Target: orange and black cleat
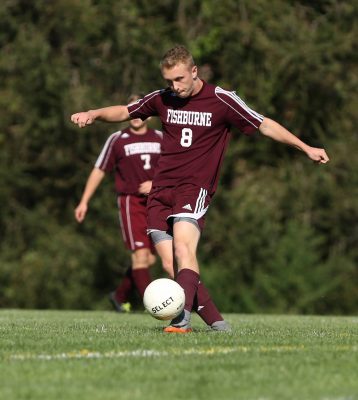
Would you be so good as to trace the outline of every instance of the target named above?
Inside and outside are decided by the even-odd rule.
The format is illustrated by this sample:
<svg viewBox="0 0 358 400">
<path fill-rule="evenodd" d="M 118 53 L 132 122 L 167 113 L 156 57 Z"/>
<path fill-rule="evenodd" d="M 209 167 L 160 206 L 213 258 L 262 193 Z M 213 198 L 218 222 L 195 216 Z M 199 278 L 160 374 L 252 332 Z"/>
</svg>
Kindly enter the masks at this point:
<svg viewBox="0 0 358 400">
<path fill-rule="evenodd" d="M 183 327 L 167 326 L 169 327 L 164 328 L 163 332 L 164 331 L 166 333 L 175 333 L 184 334 L 192 332 L 192 328 L 188 327 L 187 328 Z"/>
</svg>

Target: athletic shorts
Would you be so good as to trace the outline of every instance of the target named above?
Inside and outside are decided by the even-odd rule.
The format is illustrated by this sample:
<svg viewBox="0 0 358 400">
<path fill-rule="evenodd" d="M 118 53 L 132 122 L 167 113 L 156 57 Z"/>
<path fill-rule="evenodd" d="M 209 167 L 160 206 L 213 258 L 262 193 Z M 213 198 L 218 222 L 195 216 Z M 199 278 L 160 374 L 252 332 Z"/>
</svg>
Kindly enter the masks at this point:
<svg viewBox="0 0 358 400">
<path fill-rule="evenodd" d="M 126 247 L 130 250 L 134 251 L 139 249 L 148 248 L 154 253 L 154 247 L 150 238 L 147 234 L 147 196 L 125 195 L 118 195 L 117 201 L 119 212 L 119 217 L 123 240 Z"/>
<path fill-rule="evenodd" d="M 172 221 L 174 217 L 181 217 L 192 218 L 196 220 L 201 231 L 204 227 L 205 215 L 208 209 L 211 197 L 206 190 L 195 185 L 191 184 L 185 184 L 174 187 L 154 187 L 149 195 L 147 207 L 148 217 L 148 233 L 154 230 L 158 230 L 162 231 L 171 232 L 172 228 Z"/>
</svg>

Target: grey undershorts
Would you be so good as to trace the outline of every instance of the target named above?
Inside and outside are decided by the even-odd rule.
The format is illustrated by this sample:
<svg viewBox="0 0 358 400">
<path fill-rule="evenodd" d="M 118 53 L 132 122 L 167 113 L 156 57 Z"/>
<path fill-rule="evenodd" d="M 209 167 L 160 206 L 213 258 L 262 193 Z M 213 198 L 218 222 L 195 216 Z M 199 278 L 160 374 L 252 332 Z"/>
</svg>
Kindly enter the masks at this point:
<svg viewBox="0 0 358 400">
<path fill-rule="evenodd" d="M 172 229 L 171 229 L 167 231 L 155 230 L 151 231 L 150 234 L 153 244 L 155 245 L 162 241 L 167 240 L 173 240 L 173 233 Z M 198 222 L 194 218 L 184 217 L 174 217 L 173 220 L 173 225 L 177 222 L 184 221 L 192 223 L 194 225 L 200 230 L 199 227 Z"/>
</svg>

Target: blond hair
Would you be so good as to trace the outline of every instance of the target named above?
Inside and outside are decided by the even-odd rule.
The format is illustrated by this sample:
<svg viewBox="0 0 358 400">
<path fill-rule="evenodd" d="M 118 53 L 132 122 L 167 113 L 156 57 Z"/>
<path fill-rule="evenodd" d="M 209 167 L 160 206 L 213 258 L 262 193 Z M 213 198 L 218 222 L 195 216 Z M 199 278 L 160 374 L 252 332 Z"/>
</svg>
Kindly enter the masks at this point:
<svg viewBox="0 0 358 400">
<path fill-rule="evenodd" d="M 176 45 L 176 46 L 167 51 L 164 55 L 160 63 L 160 68 L 163 69 L 163 68 L 170 69 L 175 66 L 181 63 L 184 64 L 189 65 L 187 66 L 192 67 L 195 65 L 193 57 L 189 51 L 182 45 Z"/>
</svg>

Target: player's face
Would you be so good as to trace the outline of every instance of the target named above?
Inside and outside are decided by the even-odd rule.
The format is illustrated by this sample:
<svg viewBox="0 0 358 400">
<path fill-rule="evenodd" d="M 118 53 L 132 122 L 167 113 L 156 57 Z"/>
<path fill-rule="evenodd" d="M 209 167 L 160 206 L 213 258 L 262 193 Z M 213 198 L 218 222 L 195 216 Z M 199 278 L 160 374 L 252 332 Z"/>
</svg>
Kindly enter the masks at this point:
<svg viewBox="0 0 358 400">
<path fill-rule="evenodd" d="M 194 94 L 196 94 L 197 78 L 197 67 L 195 66 L 191 67 L 186 64 L 181 63 L 176 65 L 169 69 L 167 68 L 162 68 L 162 73 L 163 77 L 167 82 L 171 89 L 178 97 L 185 98 L 189 97 Z"/>
</svg>

